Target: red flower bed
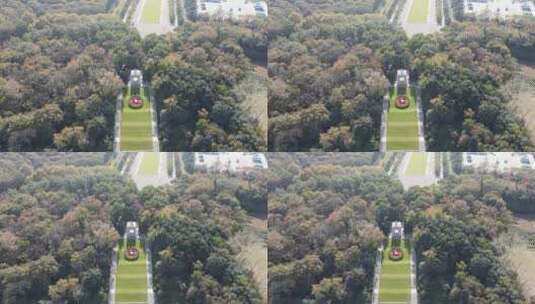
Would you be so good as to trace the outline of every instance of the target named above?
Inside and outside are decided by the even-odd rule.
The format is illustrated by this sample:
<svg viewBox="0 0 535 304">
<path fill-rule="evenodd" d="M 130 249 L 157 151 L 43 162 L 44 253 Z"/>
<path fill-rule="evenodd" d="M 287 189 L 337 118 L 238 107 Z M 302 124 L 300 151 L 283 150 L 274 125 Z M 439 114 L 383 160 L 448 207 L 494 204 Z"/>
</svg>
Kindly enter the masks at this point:
<svg viewBox="0 0 535 304">
<path fill-rule="evenodd" d="M 394 247 L 389 253 L 389 258 L 394 261 L 398 261 L 402 259 L 403 258 L 403 254 L 402 250 L 398 247 Z"/>
<path fill-rule="evenodd" d="M 125 259 L 131 261 L 135 260 L 139 257 L 139 253 L 137 248 L 133 247 L 129 247 L 125 252 Z"/>
<path fill-rule="evenodd" d="M 395 102 L 395 106 L 400 109 L 402 109 L 406 108 L 410 105 L 410 101 L 408 97 L 404 95 L 399 95 L 401 96 L 397 96 Z"/>
<path fill-rule="evenodd" d="M 136 109 L 141 108 L 143 105 L 143 99 L 139 96 L 132 96 L 129 101 L 129 107 Z"/>
</svg>

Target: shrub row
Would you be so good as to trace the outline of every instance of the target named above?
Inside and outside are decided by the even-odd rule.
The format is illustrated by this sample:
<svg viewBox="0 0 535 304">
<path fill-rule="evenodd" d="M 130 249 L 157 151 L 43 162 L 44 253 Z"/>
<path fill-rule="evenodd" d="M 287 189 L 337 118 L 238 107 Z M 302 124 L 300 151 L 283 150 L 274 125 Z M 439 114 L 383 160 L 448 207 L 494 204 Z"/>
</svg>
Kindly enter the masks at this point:
<svg viewBox="0 0 535 304">
<path fill-rule="evenodd" d="M 436 19 L 438 24 L 441 25 L 442 23 L 443 15 L 442 11 L 443 4 L 443 0 L 436 0 L 435 5 L 436 3 Z"/>
<path fill-rule="evenodd" d="M 406 2 L 406 0 L 400 0 L 398 6 L 396 7 L 400 8 L 396 10 L 396 14 L 394 18 L 393 23 L 398 23 L 399 21 L 400 16 L 402 11 L 405 6 Z"/>
<path fill-rule="evenodd" d="M 441 159 L 442 153 L 438 152 L 435 153 L 434 164 L 435 174 L 437 177 L 440 176 L 441 170 Z"/>
<path fill-rule="evenodd" d="M 444 169 L 443 170 L 444 174 L 444 178 L 447 178 L 450 174 L 449 168 L 448 155 L 450 155 L 446 152 L 441 152 L 442 156 L 442 165 Z"/>
<path fill-rule="evenodd" d="M 192 21 L 195 21 L 197 18 L 197 9 L 196 0 L 183 0 L 186 2 L 184 2 L 187 18 Z"/>
<path fill-rule="evenodd" d="M 443 0 L 444 6 L 444 12 L 445 24 L 447 25 L 451 24 L 452 19 L 451 18 L 450 0 Z"/>
<path fill-rule="evenodd" d="M 138 5 L 140 0 L 133 0 L 132 7 L 133 8 L 129 10 L 127 18 L 127 23 L 130 23 L 132 19 L 134 13 L 136 9 L 135 9 Z"/>
<path fill-rule="evenodd" d="M 183 0 L 176 0 L 176 13 L 177 23 L 180 25 L 182 25 L 184 22 L 185 21 L 183 16 L 182 3 L 181 1 L 185 1 Z"/>
<path fill-rule="evenodd" d="M 174 25 L 175 23 L 176 16 L 175 13 L 174 4 L 176 0 L 170 0 L 168 1 L 169 11 L 169 19 L 171 24 Z"/>
<path fill-rule="evenodd" d="M 130 6 L 132 2 L 132 0 L 124 0 L 124 2 L 121 10 L 119 14 L 122 20 L 124 18 L 126 14 L 128 9 Z"/>
</svg>

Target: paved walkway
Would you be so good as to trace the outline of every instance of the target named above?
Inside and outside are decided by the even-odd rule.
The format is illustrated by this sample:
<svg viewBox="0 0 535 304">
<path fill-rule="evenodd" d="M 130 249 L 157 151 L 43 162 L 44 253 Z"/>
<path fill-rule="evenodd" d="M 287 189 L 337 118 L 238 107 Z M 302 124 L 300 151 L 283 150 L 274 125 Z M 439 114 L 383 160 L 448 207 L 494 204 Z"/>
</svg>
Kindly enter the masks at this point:
<svg viewBox="0 0 535 304">
<path fill-rule="evenodd" d="M 410 304 L 418 304 L 417 279 L 416 276 L 417 271 L 417 267 L 415 249 L 414 243 L 411 237 L 411 258 L 410 262 L 411 276 L 411 289 Z"/>
<path fill-rule="evenodd" d="M 383 113 L 381 118 L 380 137 L 380 144 L 379 151 L 382 152 L 386 152 L 387 131 L 388 112 L 389 104 L 389 94 L 388 94 L 383 97 L 383 104 L 382 102 L 383 109 Z"/>
<path fill-rule="evenodd" d="M 414 186 L 428 186 L 434 184 L 440 179 L 435 175 L 434 164 L 435 152 L 406 152 L 400 165 L 398 171 L 398 177 L 404 188 L 406 190 Z M 427 162 L 426 173 L 420 176 L 412 175 L 406 175 L 407 168 L 413 153 L 427 153 Z"/>
<path fill-rule="evenodd" d="M 384 249 L 384 245 L 381 245 L 377 252 L 375 269 L 374 270 L 374 280 L 372 298 L 372 304 L 378 304 L 379 302 L 379 294 L 380 278 L 382 262 L 383 251 Z"/>
<path fill-rule="evenodd" d="M 119 152 L 120 150 L 120 135 L 122 116 L 123 93 L 119 94 L 116 100 L 116 111 L 115 118 L 114 131 L 114 135 L 113 152 Z"/>
</svg>

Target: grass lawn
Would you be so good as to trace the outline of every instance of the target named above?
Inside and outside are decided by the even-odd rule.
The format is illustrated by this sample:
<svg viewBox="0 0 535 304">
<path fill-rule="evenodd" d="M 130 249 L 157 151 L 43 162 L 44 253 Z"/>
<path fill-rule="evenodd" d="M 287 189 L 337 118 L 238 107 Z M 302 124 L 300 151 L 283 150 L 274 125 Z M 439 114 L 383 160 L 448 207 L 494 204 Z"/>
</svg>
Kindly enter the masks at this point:
<svg viewBox="0 0 535 304">
<path fill-rule="evenodd" d="M 144 152 L 142 158 L 138 174 L 143 175 L 158 175 L 160 158 L 160 153 L 156 152 Z"/>
<path fill-rule="evenodd" d="M 267 101 L 268 96 L 267 87 L 268 74 L 266 68 L 261 66 L 256 66 L 255 72 L 248 72 L 246 77 L 235 87 L 234 91 L 239 95 L 243 97 L 242 107 L 245 112 L 251 114 L 251 116 L 257 119 L 262 130 L 265 140 L 267 141 L 268 120 L 267 107 L 268 102 Z"/>
<path fill-rule="evenodd" d="M 243 263 L 245 267 L 253 272 L 253 276 L 262 295 L 266 303 L 268 298 L 268 280 L 268 255 L 266 242 L 267 240 L 267 220 L 250 216 L 250 221 L 247 225 L 247 229 L 244 229 L 232 239 L 232 242 L 237 244 L 240 248 L 240 252 L 237 257 L 239 262 Z"/>
<path fill-rule="evenodd" d="M 389 260 L 388 253 L 391 249 L 391 245 L 390 241 L 384 252 L 383 262 L 380 276 L 379 303 L 408 303 L 410 299 L 410 248 L 407 241 L 404 242 L 401 247 L 403 254 L 402 260 L 398 261 Z"/>
<path fill-rule="evenodd" d="M 119 247 L 117 272 L 116 283 L 116 294 L 115 299 L 116 303 L 125 303 L 130 302 L 143 303 L 147 303 L 147 291 L 148 287 L 147 282 L 147 263 L 145 254 L 139 240 L 136 245 L 139 252 L 139 258 L 135 261 L 127 261 L 124 257 L 124 253 L 125 247 L 124 240 L 122 240 Z"/>
<path fill-rule="evenodd" d="M 503 248 L 505 252 L 504 256 L 502 258 L 518 275 L 518 279 L 522 287 L 522 292 L 527 298 L 535 296 L 535 280 L 533 280 L 533 275 L 535 272 L 535 250 L 531 249 L 529 244 L 535 233 L 535 216 L 531 215 L 522 215 L 516 214 L 514 217 L 515 223 L 512 227 L 509 232 L 501 236 L 497 241 L 499 248 Z"/>
<path fill-rule="evenodd" d="M 408 108 L 402 109 L 398 109 L 395 105 L 395 100 L 397 96 L 397 90 L 392 88 L 389 108 L 387 126 L 387 137 L 386 150 L 418 150 L 418 121 L 414 88 L 413 90 L 412 87 L 408 96 L 410 100 L 410 104 Z"/>
<path fill-rule="evenodd" d="M 512 79 L 507 86 L 512 89 L 513 104 L 515 108 L 516 113 L 525 120 L 526 126 L 532 141 L 535 141 L 535 107 L 533 107 L 533 102 L 535 99 L 535 64 L 520 62 L 520 71 Z"/>
<path fill-rule="evenodd" d="M 161 1 L 162 0 L 146 0 L 142 13 L 141 20 L 142 23 L 158 24 L 160 23 Z"/>
<path fill-rule="evenodd" d="M 153 151 L 152 132 L 152 125 L 150 109 L 150 100 L 148 92 L 143 87 L 141 95 L 144 101 L 143 107 L 139 109 L 133 109 L 128 106 L 128 102 L 131 96 L 130 91 L 128 91 L 123 101 L 121 129 L 121 134 L 120 151 Z"/>
<path fill-rule="evenodd" d="M 427 164 L 427 158 L 428 154 L 424 152 L 413 152 L 409 161 L 409 163 L 405 172 L 407 176 L 422 176 L 426 174 Z"/>
<path fill-rule="evenodd" d="M 413 2 L 409 13 L 408 20 L 409 23 L 427 23 L 427 19 L 429 6 L 429 0 L 413 0 Z"/>
</svg>

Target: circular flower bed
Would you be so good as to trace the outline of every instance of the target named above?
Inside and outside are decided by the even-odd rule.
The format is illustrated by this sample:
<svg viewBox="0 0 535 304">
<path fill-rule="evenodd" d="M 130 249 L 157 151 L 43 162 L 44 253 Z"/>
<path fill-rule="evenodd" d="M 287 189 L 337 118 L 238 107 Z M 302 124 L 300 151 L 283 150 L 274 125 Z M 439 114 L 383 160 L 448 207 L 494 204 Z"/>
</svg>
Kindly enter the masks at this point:
<svg viewBox="0 0 535 304">
<path fill-rule="evenodd" d="M 398 261 L 402 259 L 403 258 L 403 254 L 402 250 L 398 247 L 394 247 L 389 253 L 389 258 L 394 261 Z"/>
<path fill-rule="evenodd" d="M 125 252 L 125 259 L 130 261 L 137 260 L 139 256 L 139 253 L 137 248 L 133 247 L 129 247 Z"/>
<path fill-rule="evenodd" d="M 404 95 L 400 95 L 399 97 L 398 95 L 395 101 L 395 106 L 400 109 L 403 109 L 408 107 L 410 103 L 410 101 L 408 97 Z"/>
<path fill-rule="evenodd" d="M 129 107 L 136 109 L 141 108 L 143 105 L 143 99 L 139 96 L 132 96 L 130 100 L 129 101 Z"/>
</svg>

